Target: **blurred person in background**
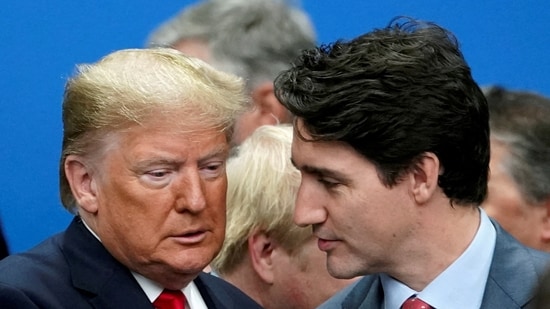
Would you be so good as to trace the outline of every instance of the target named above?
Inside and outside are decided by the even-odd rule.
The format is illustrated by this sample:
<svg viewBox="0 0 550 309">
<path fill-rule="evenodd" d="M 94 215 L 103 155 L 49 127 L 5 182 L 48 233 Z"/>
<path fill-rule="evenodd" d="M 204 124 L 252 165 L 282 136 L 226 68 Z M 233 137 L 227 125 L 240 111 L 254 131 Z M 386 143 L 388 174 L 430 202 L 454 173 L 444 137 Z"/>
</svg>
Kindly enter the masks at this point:
<svg viewBox="0 0 550 309">
<path fill-rule="evenodd" d="M 233 140 L 233 144 L 239 144 L 259 126 L 264 125 L 290 122 L 292 116 L 278 101 L 273 92 L 273 81 L 277 74 L 290 66 L 290 62 L 304 49 L 314 47 L 316 40 L 314 28 L 308 16 L 304 11 L 281 0 L 204 0 L 187 7 L 152 31 L 147 41 L 147 46 L 161 46 L 175 48 L 189 55 L 197 57 L 224 71 L 237 75 L 245 79 L 253 107 L 237 119 Z"/>
<path fill-rule="evenodd" d="M 494 218 L 510 233 L 525 245 L 544 251 L 550 252 L 550 99 L 534 92 L 511 90 L 496 86 L 483 88 L 488 102 L 490 118 L 489 117 L 491 149 L 490 174 L 488 184 L 488 195 L 483 206 L 488 215 Z"/>
</svg>

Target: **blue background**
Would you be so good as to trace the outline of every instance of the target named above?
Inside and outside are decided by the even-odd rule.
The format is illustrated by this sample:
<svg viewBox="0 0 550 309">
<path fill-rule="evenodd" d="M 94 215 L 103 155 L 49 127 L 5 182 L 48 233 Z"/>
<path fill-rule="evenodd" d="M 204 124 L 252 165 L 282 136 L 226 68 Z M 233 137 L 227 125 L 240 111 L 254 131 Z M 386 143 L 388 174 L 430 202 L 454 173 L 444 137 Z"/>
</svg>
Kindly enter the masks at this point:
<svg viewBox="0 0 550 309">
<path fill-rule="evenodd" d="M 28 249 L 50 235 L 63 230 L 71 218 L 59 203 L 58 184 L 58 164 L 61 141 L 61 100 L 65 81 L 74 71 L 75 64 L 95 61 L 116 49 L 142 47 L 149 32 L 161 22 L 192 1 L 173 1 L 51 0 L 47 1 L 25 0 L 4 0 L 0 25 L 0 35 L 2 62 L 0 84 L 0 130 L 3 142 L 0 152 L 0 214 L 11 251 L 18 252 Z M 392 0 L 376 1 L 356 0 L 340 1 L 318 0 L 301 0 L 302 7 L 309 13 L 316 28 L 319 43 L 327 43 L 340 38 L 350 38 L 375 28 L 384 27 L 393 16 L 405 15 L 436 22 L 450 30 L 458 37 L 464 54 L 472 68 L 475 79 L 482 85 L 497 83 L 508 87 L 532 90 L 550 96 L 550 85 L 547 80 L 547 73 L 550 67 L 550 39 L 549 30 L 550 6 L 544 1 L 469 0 L 457 1 L 398 1 Z"/>
</svg>

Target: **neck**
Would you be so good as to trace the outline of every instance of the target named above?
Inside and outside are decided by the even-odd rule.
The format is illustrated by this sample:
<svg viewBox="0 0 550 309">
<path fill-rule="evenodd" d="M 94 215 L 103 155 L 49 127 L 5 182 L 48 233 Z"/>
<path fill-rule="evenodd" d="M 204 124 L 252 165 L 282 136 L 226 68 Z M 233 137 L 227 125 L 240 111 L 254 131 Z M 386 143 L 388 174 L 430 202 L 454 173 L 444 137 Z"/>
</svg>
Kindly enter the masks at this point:
<svg viewBox="0 0 550 309">
<path fill-rule="evenodd" d="M 263 307 L 265 307 L 265 300 L 267 293 L 268 289 L 265 282 L 261 279 L 253 269 L 251 265 L 246 265 L 246 263 L 242 263 L 239 265 L 229 273 L 220 273 L 220 277 L 232 284 L 238 288 L 248 296 Z"/>
<path fill-rule="evenodd" d="M 428 206 L 419 210 L 416 223 L 416 231 L 408 243 L 403 246 L 396 258 L 394 270 L 388 274 L 416 291 L 421 291 L 432 281 L 462 255 L 476 235 L 480 222 L 480 215 L 477 207 L 456 205 L 452 208 L 448 203 Z"/>
</svg>

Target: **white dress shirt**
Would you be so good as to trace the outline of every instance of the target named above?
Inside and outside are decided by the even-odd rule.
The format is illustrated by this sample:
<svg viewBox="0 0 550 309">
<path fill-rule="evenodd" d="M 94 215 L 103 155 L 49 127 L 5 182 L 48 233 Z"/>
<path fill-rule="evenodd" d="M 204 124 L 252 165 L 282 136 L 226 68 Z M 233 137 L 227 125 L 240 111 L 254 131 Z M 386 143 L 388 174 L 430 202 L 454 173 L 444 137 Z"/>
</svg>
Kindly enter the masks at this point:
<svg viewBox="0 0 550 309">
<path fill-rule="evenodd" d="M 186 298 L 186 309 L 208 309 L 197 287 L 192 280 L 182 291 Z M 133 272 L 132 273 L 140 286 L 143 290 L 151 302 L 152 303 L 156 300 L 163 290 L 164 288 L 155 282 L 137 273 Z"/>
</svg>

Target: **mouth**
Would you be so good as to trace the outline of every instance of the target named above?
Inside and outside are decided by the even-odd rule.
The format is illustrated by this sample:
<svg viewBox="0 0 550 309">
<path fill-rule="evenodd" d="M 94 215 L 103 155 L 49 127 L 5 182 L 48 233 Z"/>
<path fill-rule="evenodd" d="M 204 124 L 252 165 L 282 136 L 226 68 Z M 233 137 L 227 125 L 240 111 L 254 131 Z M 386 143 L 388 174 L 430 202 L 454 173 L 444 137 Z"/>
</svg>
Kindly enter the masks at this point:
<svg viewBox="0 0 550 309">
<path fill-rule="evenodd" d="M 206 237 L 207 232 L 203 230 L 198 230 L 196 231 L 192 231 L 172 236 L 171 237 L 172 239 L 181 244 L 186 245 L 194 245 L 199 243 L 203 241 Z"/>
<path fill-rule="evenodd" d="M 326 252 L 331 250 L 334 249 L 338 241 L 336 240 L 332 240 L 320 238 L 318 238 L 318 247 L 321 251 L 325 251 Z"/>
</svg>

